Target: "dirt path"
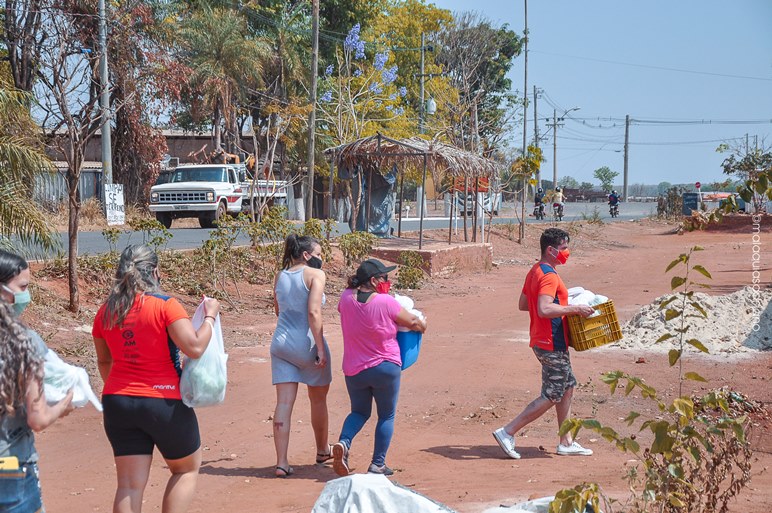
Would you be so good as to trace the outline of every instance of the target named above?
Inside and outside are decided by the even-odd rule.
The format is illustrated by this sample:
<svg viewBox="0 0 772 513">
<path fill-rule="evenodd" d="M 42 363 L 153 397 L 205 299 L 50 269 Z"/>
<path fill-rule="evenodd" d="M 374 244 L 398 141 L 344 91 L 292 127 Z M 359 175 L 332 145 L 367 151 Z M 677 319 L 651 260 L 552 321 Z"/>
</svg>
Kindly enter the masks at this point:
<svg viewBox="0 0 772 513">
<path fill-rule="evenodd" d="M 387 460 L 397 471 L 393 479 L 462 512 L 469 513 L 535 496 L 548 495 L 586 480 L 599 482 L 610 495 L 624 497 L 623 465 L 630 458 L 586 431 L 579 440 L 596 452 L 590 459 L 569 459 L 555 455 L 556 423 L 553 412 L 528 427 L 517 440 L 523 460 L 505 460 L 490 433 L 513 417 L 540 392 L 539 367 L 527 344 L 528 316 L 516 310 L 516 302 L 526 271 L 538 254 L 535 229 L 529 228 L 529 242 L 524 248 L 499 235 L 493 238 L 496 266 L 491 272 L 437 280 L 412 295 L 431 323 L 418 363 L 404 373 L 393 442 Z M 205 460 L 191 512 L 228 511 L 308 512 L 326 482 L 335 477 L 331 469 L 313 465 L 314 449 L 307 399 L 299 395 L 293 418 L 290 459 L 297 472 L 291 479 L 273 479 L 274 453 L 270 417 L 275 403 L 270 377 L 269 346 L 274 320 L 266 308 L 257 308 L 250 313 L 224 317 L 230 355 L 228 396 L 222 406 L 199 410 Z M 666 264 L 693 245 L 706 247 L 697 260 L 714 274 L 712 293 L 728 293 L 750 283 L 751 238 L 749 234 L 692 233 L 681 236 L 667 234 L 672 228 L 649 222 L 584 227 L 572 242 L 572 258 L 560 272 L 568 286 L 580 285 L 613 298 L 623 322 L 643 305 L 669 290 L 670 277 L 663 274 Z M 115 479 L 113 461 L 98 413 L 86 407 L 38 436 L 44 497 L 49 512 L 110 512 Z M 573 415 L 601 420 L 623 431 L 621 420 L 632 408 L 651 408 L 649 404 L 612 397 L 598 377 L 602 371 L 620 369 L 642 377 L 661 392 L 674 393 L 677 373 L 667 365 L 667 355 L 603 348 L 571 355 L 580 385 L 575 394 Z M 728 385 L 769 406 L 772 401 L 772 354 L 767 352 L 744 358 L 723 356 L 687 356 L 685 370 L 697 370 L 710 381 L 709 387 Z M 732 512 L 767 513 L 772 502 L 770 422 L 755 427 L 753 480 L 732 508 Z M 342 347 L 334 290 L 328 290 L 325 330 L 332 350 L 335 371 L 329 401 L 331 438 L 337 436 L 349 405 L 340 366 Z M 156 460 L 147 491 L 144 511 L 158 511 L 168 471 Z M 373 419 L 355 441 L 350 462 L 360 471 L 366 470 L 372 445 Z M 770 283 L 770 262 L 765 263 L 765 284 Z"/>
</svg>

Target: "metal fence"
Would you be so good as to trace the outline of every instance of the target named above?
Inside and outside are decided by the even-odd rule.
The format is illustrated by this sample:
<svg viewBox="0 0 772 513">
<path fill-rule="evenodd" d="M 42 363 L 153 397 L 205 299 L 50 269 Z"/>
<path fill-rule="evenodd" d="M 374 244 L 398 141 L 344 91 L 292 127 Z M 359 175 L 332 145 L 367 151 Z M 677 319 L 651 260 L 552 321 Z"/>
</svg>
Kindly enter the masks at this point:
<svg viewBox="0 0 772 513">
<path fill-rule="evenodd" d="M 36 176 L 33 197 L 38 204 L 47 205 L 54 205 L 60 203 L 68 198 L 68 191 L 65 176 L 59 172 L 41 173 Z M 81 202 L 93 197 L 101 198 L 102 178 L 102 169 L 83 169 L 81 172 L 79 186 Z"/>
</svg>

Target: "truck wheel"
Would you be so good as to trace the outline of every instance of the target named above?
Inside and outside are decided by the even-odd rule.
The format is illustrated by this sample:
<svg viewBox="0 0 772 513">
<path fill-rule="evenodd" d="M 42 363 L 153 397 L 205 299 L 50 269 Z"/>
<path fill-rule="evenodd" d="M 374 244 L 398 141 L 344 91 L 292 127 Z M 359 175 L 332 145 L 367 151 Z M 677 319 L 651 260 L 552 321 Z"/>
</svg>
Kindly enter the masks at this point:
<svg viewBox="0 0 772 513">
<path fill-rule="evenodd" d="M 171 227 L 173 219 L 171 212 L 157 212 L 156 217 L 157 221 L 161 223 L 164 227 L 168 229 Z"/>
<path fill-rule="evenodd" d="M 225 201 L 221 201 L 218 205 L 216 211 L 203 214 L 199 217 L 199 223 L 202 228 L 215 228 L 217 225 L 217 221 L 227 215 L 227 205 Z"/>
<path fill-rule="evenodd" d="M 221 201 L 218 205 L 218 207 L 214 215 L 214 224 L 216 225 L 219 220 L 223 218 L 227 215 L 227 205 L 225 201 Z"/>
<path fill-rule="evenodd" d="M 214 228 L 215 226 L 214 216 L 211 214 L 204 214 L 198 217 L 199 223 L 201 228 Z"/>
</svg>

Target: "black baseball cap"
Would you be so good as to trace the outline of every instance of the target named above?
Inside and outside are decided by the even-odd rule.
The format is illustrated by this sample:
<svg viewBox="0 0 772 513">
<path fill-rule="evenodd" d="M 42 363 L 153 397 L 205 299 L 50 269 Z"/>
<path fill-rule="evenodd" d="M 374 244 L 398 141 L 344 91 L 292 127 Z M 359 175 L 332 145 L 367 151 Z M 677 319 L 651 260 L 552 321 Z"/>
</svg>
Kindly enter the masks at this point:
<svg viewBox="0 0 772 513">
<path fill-rule="evenodd" d="M 366 283 L 373 277 L 385 275 L 394 270 L 398 266 L 386 266 L 380 261 L 376 259 L 369 259 L 362 262 L 358 268 L 355 276 L 358 283 L 362 284 Z"/>
</svg>

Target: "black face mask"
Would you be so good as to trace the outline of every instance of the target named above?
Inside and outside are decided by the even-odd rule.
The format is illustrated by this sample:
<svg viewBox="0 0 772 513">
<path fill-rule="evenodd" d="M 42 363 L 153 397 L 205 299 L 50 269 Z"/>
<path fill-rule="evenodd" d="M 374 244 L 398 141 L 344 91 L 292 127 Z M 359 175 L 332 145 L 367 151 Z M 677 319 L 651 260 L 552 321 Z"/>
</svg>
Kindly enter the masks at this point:
<svg viewBox="0 0 772 513">
<path fill-rule="evenodd" d="M 311 256 L 306 262 L 306 263 L 309 267 L 317 269 L 321 269 L 322 267 L 323 262 L 321 258 L 315 256 Z"/>
</svg>

